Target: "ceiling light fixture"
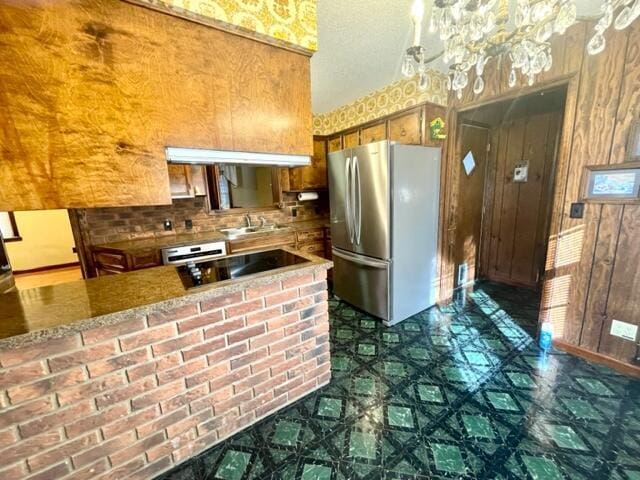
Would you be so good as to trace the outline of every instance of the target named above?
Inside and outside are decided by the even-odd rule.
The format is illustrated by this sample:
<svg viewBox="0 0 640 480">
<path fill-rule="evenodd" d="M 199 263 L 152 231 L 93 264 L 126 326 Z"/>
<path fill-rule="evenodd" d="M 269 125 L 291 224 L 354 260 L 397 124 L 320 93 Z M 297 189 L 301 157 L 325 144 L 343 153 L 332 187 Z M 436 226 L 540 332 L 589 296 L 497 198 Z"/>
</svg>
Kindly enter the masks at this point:
<svg viewBox="0 0 640 480">
<path fill-rule="evenodd" d="M 635 20 L 640 16 L 640 0 L 606 0 L 601 7 L 602 15 L 594 27 L 595 33 L 587 45 L 588 54 L 595 55 L 603 51 L 606 45 L 604 33 L 613 23 L 615 29 L 622 30 L 628 27 Z M 615 11 L 619 12 L 614 22 Z"/>
<path fill-rule="evenodd" d="M 478 95 L 484 88 L 483 74 L 485 66 L 490 59 L 506 54 L 511 61 L 511 69 L 508 82 L 510 87 L 516 86 L 518 71 L 526 77 L 529 85 L 533 84 L 537 75 L 551 68 L 552 62 L 550 39 L 554 33 L 563 34 L 577 20 L 575 0 L 516 0 L 513 29 L 508 30 L 509 14 L 508 0 L 435 0 L 429 24 L 429 31 L 438 33 L 444 44 L 444 51 L 429 58 L 425 58 L 425 50 L 420 44 L 424 5 L 422 0 L 415 0 L 410 13 L 414 26 L 414 43 L 406 52 L 402 64 L 402 75 L 412 77 L 417 72 L 419 76 L 418 86 L 423 89 L 428 88 L 427 64 L 441 56 L 449 66 L 448 87 L 456 92 L 458 98 L 462 98 L 462 92 L 469 82 L 469 71 L 474 67 L 476 75 L 472 90 Z M 623 3 L 632 0 L 606 0 Z"/>
</svg>

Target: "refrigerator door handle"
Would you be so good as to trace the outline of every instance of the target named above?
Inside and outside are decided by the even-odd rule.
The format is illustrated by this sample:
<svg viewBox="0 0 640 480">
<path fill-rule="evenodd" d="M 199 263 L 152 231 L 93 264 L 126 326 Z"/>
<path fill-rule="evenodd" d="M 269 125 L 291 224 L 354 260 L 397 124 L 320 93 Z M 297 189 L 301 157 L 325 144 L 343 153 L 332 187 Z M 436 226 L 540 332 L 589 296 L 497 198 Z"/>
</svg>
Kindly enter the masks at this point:
<svg viewBox="0 0 640 480">
<path fill-rule="evenodd" d="M 351 178 L 351 164 L 352 160 L 349 156 L 346 161 L 345 168 L 345 221 L 350 242 L 353 243 L 352 223 L 351 216 L 351 197 L 350 192 Z"/>
<path fill-rule="evenodd" d="M 356 168 L 358 160 L 357 156 L 353 156 L 351 164 L 350 181 L 350 191 L 349 189 L 350 202 L 351 226 L 352 230 L 351 243 L 356 245 L 357 239 L 357 231 L 356 214 L 355 216 L 356 208 L 355 202 L 356 176 Z"/>
<path fill-rule="evenodd" d="M 355 183 L 357 186 L 357 228 L 354 224 L 356 244 L 360 245 L 361 238 L 362 216 L 362 206 L 361 197 L 362 199 L 361 190 L 361 179 L 360 175 L 359 162 L 357 157 L 354 157 L 355 165 L 355 169 L 356 179 Z"/>
<path fill-rule="evenodd" d="M 389 266 L 389 264 L 385 262 L 366 259 L 360 256 L 352 255 L 345 253 L 334 248 L 332 250 L 332 254 L 338 257 L 348 261 L 362 265 L 380 269 L 387 269 Z"/>
</svg>

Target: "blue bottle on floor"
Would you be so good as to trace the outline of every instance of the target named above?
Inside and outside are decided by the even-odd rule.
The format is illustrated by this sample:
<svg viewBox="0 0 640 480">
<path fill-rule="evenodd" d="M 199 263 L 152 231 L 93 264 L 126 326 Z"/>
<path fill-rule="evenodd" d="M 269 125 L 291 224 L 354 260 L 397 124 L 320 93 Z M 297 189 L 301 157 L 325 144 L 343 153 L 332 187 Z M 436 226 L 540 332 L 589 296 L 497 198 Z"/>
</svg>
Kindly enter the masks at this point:
<svg viewBox="0 0 640 480">
<path fill-rule="evenodd" d="M 551 322 L 545 321 L 542 326 L 539 335 L 539 346 L 545 353 L 551 348 L 552 344 L 553 334 L 553 330 Z"/>
</svg>

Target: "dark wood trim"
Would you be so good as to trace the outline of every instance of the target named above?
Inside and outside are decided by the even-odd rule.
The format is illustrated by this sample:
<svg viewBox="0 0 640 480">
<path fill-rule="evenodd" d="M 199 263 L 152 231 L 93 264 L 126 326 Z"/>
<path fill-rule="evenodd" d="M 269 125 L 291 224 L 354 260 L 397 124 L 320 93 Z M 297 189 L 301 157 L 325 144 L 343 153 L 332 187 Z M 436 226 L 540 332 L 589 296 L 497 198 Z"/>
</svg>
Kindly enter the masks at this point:
<svg viewBox="0 0 640 480">
<path fill-rule="evenodd" d="M 615 358 L 591 351 L 581 347 L 570 344 L 561 340 L 554 340 L 553 343 L 554 347 L 588 361 L 604 365 L 609 367 L 623 374 L 640 378 L 640 366 L 636 366 L 629 363 L 625 363 Z"/>
<path fill-rule="evenodd" d="M 4 238 L 3 239 L 5 243 L 22 241 L 22 238 L 19 233 L 18 227 L 16 221 L 14 212 L 9 211 L 7 212 L 11 226 L 13 235 L 12 237 Z"/>
<path fill-rule="evenodd" d="M 50 265 L 24 270 L 13 270 L 14 275 L 29 274 L 47 271 L 68 268 L 81 266 L 80 262 L 69 262 L 69 263 Z"/>
<path fill-rule="evenodd" d="M 188 11 L 178 7 L 173 7 L 156 3 L 152 4 L 138 0 L 122 0 L 128 3 L 164 14 L 172 16 L 230 33 L 262 43 L 306 56 L 311 57 L 315 52 L 312 50 L 263 34 L 254 31 L 193 12 Z"/>
<path fill-rule="evenodd" d="M 3 238 L 5 245 L 6 243 L 17 242 L 22 241 L 24 239 L 20 236 L 15 236 L 17 237 Z"/>
<path fill-rule="evenodd" d="M 399 117 L 411 111 L 419 108 L 423 109 L 422 114 L 426 121 L 426 115 L 424 115 L 424 108 L 430 106 L 445 109 L 445 113 L 448 107 L 445 105 L 434 104 L 433 102 L 425 101 L 402 109 L 368 121 L 364 123 L 354 125 L 342 130 L 322 135 L 313 135 L 316 137 L 323 137 L 328 140 L 340 136 L 364 129 Z M 387 125 L 386 130 L 387 138 L 389 133 Z"/>
</svg>

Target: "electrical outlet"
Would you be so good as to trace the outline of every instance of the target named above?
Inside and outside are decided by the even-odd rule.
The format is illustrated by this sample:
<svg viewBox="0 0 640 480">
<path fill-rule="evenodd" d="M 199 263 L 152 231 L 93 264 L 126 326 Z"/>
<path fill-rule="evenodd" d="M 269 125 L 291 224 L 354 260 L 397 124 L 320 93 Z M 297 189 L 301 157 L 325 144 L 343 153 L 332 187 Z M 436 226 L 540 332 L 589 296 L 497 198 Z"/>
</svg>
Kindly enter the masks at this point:
<svg viewBox="0 0 640 480">
<path fill-rule="evenodd" d="M 171 220 L 167 219 L 166 219 L 163 224 L 164 226 L 164 230 L 167 231 L 171 231 L 173 227 L 172 222 Z"/>
<path fill-rule="evenodd" d="M 292 208 L 291 211 L 291 213 L 293 217 L 297 217 L 298 213 L 298 212 L 297 208 Z"/>
<path fill-rule="evenodd" d="M 611 335 L 616 336 L 622 338 L 626 340 L 635 341 L 637 337 L 638 327 L 639 326 L 617 320 L 613 320 L 610 331 Z"/>
<path fill-rule="evenodd" d="M 570 213 L 570 218 L 583 218 L 584 212 L 584 203 L 573 203 L 571 204 Z"/>
<path fill-rule="evenodd" d="M 189 230 L 191 230 L 193 227 L 193 223 L 192 219 L 186 219 L 185 222 L 185 228 Z"/>
</svg>

